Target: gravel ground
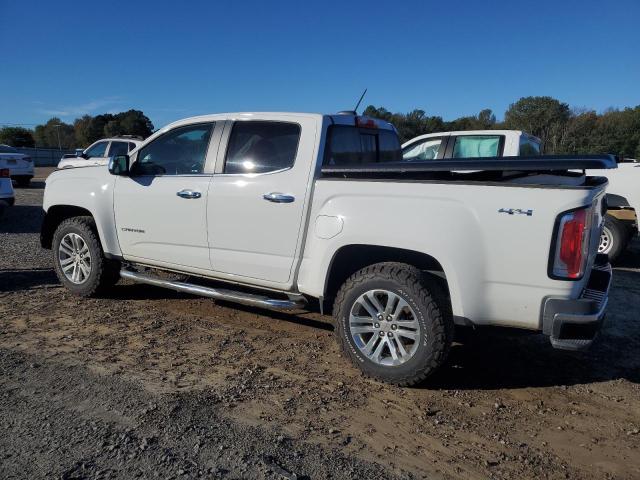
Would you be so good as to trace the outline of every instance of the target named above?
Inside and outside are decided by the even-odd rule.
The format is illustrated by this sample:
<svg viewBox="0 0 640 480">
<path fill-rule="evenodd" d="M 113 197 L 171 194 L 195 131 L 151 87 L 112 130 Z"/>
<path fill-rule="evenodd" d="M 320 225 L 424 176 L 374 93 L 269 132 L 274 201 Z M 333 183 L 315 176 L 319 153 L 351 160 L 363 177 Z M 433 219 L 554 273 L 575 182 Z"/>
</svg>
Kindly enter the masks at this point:
<svg viewBox="0 0 640 480">
<path fill-rule="evenodd" d="M 0 478 L 456 478 L 573 478 L 577 479 L 640 478 L 640 348 L 638 308 L 640 304 L 640 245 L 638 241 L 616 268 L 606 327 L 597 345 L 584 355 L 553 351 L 544 337 L 485 332 L 453 348 L 448 365 L 423 388 L 400 389 L 365 379 L 339 355 L 329 319 L 313 312 L 286 314 L 238 306 L 121 281 L 107 297 L 86 300 L 75 298 L 59 286 L 51 266 L 50 252 L 39 249 L 43 170 L 30 189 L 16 189 L 17 203 L 0 222 Z"/>
</svg>

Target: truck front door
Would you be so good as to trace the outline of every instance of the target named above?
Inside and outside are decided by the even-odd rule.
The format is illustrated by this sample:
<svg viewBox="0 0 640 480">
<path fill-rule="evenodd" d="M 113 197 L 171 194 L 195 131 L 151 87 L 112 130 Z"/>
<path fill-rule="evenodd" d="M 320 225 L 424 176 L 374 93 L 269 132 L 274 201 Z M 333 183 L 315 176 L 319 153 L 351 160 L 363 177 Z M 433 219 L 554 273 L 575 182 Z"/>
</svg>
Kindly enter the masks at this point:
<svg viewBox="0 0 640 480">
<path fill-rule="evenodd" d="M 208 158 L 214 159 L 220 136 L 213 121 L 176 127 L 161 135 L 140 149 L 132 160 L 130 175 L 117 178 L 114 196 L 115 219 L 120 246 L 125 258 L 159 266 L 189 267 L 210 270 L 206 216 L 208 191 L 213 171 L 213 161 L 207 163 Z M 223 124 L 219 123 L 220 132 Z"/>
</svg>

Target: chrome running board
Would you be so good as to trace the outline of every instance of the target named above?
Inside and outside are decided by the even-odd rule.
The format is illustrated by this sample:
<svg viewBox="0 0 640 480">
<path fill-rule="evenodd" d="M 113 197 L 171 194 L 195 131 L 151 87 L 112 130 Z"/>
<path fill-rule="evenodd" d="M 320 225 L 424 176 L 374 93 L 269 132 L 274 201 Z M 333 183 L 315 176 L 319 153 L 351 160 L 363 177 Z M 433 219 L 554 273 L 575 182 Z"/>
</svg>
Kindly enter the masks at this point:
<svg viewBox="0 0 640 480">
<path fill-rule="evenodd" d="M 132 280 L 136 282 L 170 289 L 191 294 L 253 306 L 286 310 L 304 308 L 307 302 L 305 297 L 301 294 L 285 293 L 289 299 L 278 299 L 260 295 L 225 289 L 214 288 L 183 282 L 166 280 L 136 272 L 130 270 L 122 269 L 119 274 L 123 278 Z"/>
</svg>

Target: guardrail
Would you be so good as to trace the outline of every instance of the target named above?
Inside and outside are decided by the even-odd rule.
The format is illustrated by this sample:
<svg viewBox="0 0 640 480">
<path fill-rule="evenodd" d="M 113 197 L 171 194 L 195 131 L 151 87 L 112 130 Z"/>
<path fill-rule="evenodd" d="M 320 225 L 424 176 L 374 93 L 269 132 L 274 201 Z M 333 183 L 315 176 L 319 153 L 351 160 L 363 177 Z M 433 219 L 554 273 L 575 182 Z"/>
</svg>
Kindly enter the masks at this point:
<svg viewBox="0 0 640 480">
<path fill-rule="evenodd" d="M 75 150 L 71 149 L 66 149 L 36 148 L 17 147 L 16 149 L 21 153 L 29 156 L 34 160 L 34 165 L 38 167 L 51 166 L 57 166 L 57 165 L 64 154 L 75 154 Z"/>
</svg>

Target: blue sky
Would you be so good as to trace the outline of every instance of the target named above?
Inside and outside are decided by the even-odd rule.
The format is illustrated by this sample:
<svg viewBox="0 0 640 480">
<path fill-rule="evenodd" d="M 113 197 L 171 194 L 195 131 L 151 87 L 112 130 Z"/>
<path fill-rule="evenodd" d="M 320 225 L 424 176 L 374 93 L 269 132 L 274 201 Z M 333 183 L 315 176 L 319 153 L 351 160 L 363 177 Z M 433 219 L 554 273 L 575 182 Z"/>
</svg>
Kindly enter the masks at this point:
<svg viewBox="0 0 640 480">
<path fill-rule="evenodd" d="M 131 108 L 142 109 L 158 127 L 176 119 L 204 113 L 261 110 L 332 112 L 352 108 L 365 86 L 369 91 L 363 105 L 373 104 L 404 113 L 416 107 L 449 120 L 491 107 L 500 119 L 508 105 L 524 95 L 551 95 L 574 106 L 601 109 L 640 105 L 640 1 L 472 1 L 250 1 L 62 1 L 0 0 L 0 123 L 40 123 L 55 115 L 68 122 L 81 115 L 120 111 Z"/>
</svg>

